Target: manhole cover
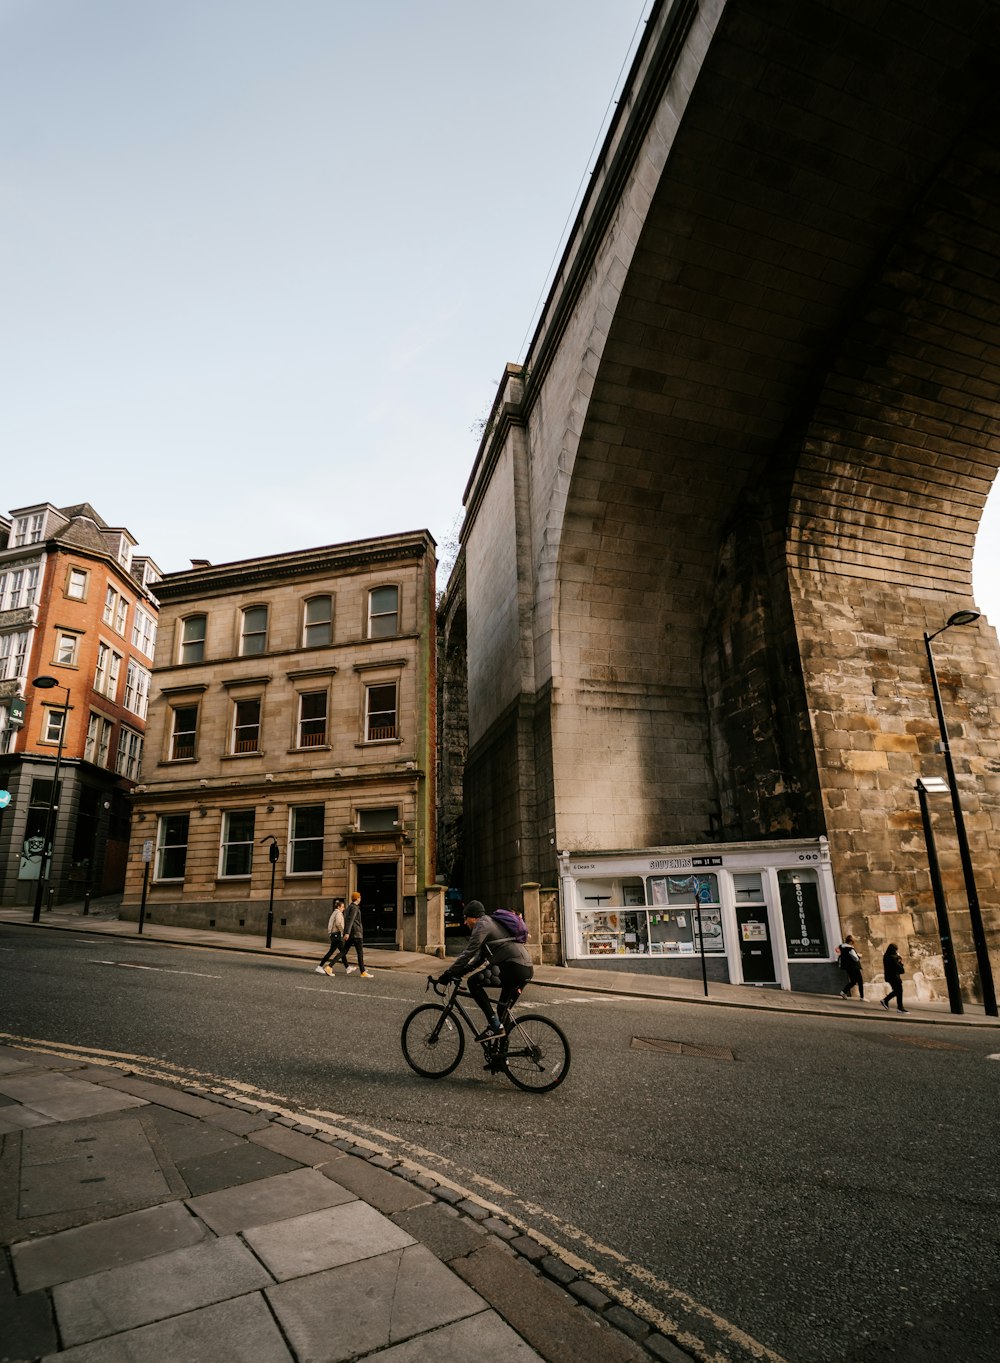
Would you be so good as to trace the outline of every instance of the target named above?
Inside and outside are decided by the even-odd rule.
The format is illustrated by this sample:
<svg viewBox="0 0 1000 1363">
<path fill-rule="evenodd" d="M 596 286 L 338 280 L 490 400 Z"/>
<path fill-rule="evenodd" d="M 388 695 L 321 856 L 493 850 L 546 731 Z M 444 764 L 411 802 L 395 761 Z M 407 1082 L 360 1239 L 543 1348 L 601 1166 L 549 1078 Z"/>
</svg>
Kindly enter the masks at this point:
<svg viewBox="0 0 1000 1363">
<path fill-rule="evenodd" d="M 901 1037 L 897 1039 L 906 1044 L 926 1049 L 933 1049 L 961 1051 L 966 1048 L 956 1044 L 935 1039 L 912 1037 Z"/>
<path fill-rule="evenodd" d="M 727 1047 L 693 1044 L 655 1038 L 633 1037 L 631 1041 L 631 1048 L 688 1056 L 730 1061 L 735 1061 L 734 1053 Z"/>
</svg>

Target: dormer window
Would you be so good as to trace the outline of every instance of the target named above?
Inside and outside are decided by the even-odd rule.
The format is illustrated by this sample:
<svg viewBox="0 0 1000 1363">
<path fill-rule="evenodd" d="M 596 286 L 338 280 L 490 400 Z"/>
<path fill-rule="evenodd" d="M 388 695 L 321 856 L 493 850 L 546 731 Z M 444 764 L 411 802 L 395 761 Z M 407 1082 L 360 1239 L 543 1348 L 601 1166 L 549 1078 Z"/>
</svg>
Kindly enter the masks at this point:
<svg viewBox="0 0 1000 1363">
<path fill-rule="evenodd" d="M 20 547 L 27 544 L 37 543 L 42 540 L 45 522 L 45 512 L 40 512 L 14 518 L 12 527 L 10 543 L 11 547 Z"/>
</svg>

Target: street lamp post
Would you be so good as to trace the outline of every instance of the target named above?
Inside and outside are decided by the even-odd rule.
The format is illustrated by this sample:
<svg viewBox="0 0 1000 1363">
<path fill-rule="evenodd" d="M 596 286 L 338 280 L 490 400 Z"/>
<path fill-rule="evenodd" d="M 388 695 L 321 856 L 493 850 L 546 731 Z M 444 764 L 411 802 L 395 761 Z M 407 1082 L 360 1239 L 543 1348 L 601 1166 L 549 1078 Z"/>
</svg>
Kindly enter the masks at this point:
<svg viewBox="0 0 1000 1363">
<path fill-rule="evenodd" d="M 998 1016 L 998 1006 L 980 906 L 955 770 L 951 753 L 947 725 L 931 645 L 932 640 L 952 626 L 973 624 L 980 618 L 979 612 L 968 610 L 955 612 L 940 629 L 931 634 L 923 633 L 937 714 L 942 748 L 953 809 L 973 939 L 977 960 L 985 1012 L 990 1016 Z"/>
<path fill-rule="evenodd" d="M 68 718 L 70 690 L 67 685 L 62 710 L 62 721 L 60 727 L 53 781 L 52 781 L 43 837 L 42 857 L 40 865 L 32 917 L 33 924 L 39 922 L 40 917 L 44 883 L 51 878 L 58 793 L 61 762 Z M 44 690 L 60 687 L 58 679 L 48 676 L 42 676 L 32 680 L 32 685 Z"/>
<path fill-rule="evenodd" d="M 942 951 L 942 960 L 951 1012 L 955 1014 L 963 1014 L 964 1010 L 953 947 L 946 899 L 944 893 L 927 798 L 928 794 L 945 793 L 948 789 L 946 782 L 940 778 L 918 778 L 916 784 L 928 857 L 929 868 Z"/>
</svg>

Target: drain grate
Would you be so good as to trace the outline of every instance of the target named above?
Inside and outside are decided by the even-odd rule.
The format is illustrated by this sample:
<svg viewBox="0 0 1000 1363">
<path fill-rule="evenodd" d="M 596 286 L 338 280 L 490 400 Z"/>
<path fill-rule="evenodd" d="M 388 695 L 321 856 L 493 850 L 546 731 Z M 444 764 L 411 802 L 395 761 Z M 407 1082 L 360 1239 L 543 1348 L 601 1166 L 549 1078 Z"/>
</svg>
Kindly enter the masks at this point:
<svg viewBox="0 0 1000 1363">
<path fill-rule="evenodd" d="M 662 1052 L 679 1055 L 730 1061 L 734 1061 L 735 1057 L 730 1048 L 722 1046 L 699 1045 L 656 1038 L 634 1037 L 630 1040 L 632 1049 Z"/>
</svg>

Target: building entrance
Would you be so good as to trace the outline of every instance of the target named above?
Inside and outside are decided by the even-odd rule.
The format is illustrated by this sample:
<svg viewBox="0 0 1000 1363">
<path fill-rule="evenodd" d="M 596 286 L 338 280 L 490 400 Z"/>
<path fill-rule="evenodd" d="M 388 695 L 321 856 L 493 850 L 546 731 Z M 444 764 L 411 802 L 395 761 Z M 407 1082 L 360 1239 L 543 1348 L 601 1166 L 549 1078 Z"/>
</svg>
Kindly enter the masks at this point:
<svg viewBox="0 0 1000 1363">
<path fill-rule="evenodd" d="M 376 862 L 356 864 L 356 888 L 361 895 L 362 917 L 365 942 L 395 942 L 397 925 L 398 866 L 396 862 Z"/>
<path fill-rule="evenodd" d="M 751 984 L 774 984 L 776 980 L 767 907 L 738 904 L 736 910 L 744 982 Z"/>
</svg>

